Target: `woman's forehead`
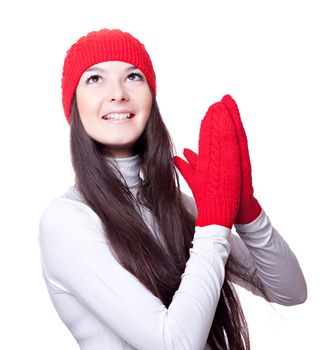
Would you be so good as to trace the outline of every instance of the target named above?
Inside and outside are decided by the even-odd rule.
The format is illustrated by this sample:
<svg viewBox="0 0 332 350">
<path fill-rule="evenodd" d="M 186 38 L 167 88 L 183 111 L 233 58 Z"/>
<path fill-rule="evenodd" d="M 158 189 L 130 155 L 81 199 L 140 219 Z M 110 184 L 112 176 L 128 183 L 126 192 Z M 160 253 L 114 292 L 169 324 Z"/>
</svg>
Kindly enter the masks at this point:
<svg viewBox="0 0 332 350">
<path fill-rule="evenodd" d="M 115 69 L 119 69 L 128 70 L 137 69 L 134 65 L 126 62 L 120 61 L 106 61 L 104 62 L 100 62 L 93 65 L 88 68 L 85 72 L 96 71 L 105 71 Z"/>
</svg>

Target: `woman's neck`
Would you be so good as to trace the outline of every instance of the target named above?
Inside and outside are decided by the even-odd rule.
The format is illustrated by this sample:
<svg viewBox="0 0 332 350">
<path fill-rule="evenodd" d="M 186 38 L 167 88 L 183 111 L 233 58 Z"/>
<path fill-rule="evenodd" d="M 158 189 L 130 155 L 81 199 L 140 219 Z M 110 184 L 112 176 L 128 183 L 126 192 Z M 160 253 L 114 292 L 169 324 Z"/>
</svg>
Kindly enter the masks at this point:
<svg viewBox="0 0 332 350">
<path fill-rule="evenodd" d="M 107 157 L 107 160 L 111 161 L 112 163 L 116 165 L 123 177 L 128 187 L 131 188 L 139 186 L 141 183 L 140 174 L 140 165 L 141 163 L 139 154 L 138 154 L 128 157 L 115 158 L 113 157 Z"/>
</svg>

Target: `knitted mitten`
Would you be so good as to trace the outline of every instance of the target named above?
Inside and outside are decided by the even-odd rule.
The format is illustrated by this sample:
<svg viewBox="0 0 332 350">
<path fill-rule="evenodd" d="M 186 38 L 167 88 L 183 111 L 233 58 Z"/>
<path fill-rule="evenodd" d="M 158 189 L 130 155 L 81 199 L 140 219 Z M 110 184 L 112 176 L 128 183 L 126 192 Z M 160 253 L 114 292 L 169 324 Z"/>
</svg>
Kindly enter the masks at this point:
<svg viewBox="0 0 332 350">
<path fill-rule="evenodd" d="M 241 181 L 240 151 L 234 123 L 224 103 L 220 102 L 211 105 L 201 123 L 199 139 L 199 151 L 198 155 L 187 149 L 184 150 L 184 155 L 188 162 L 175 155 L 174 162 L 177 167 L 187 182 L 192 191 L 198 210 L 198 216 L 196 222 L 196 226 L 204 226 L 213 224 L 217 224 L 226 227 L 231 228 L 234 222 L 239 206 Z"/>
<path fill-rule="evenodd" d="M 225 95 L 222 99 L 222 101 L 226 106 L 231 115 L 232 118 L 235 125 L 238 138 L 239 142 L 240 150 L 242 173 L 242 184 L 241 199 L 239 209 L 237 215 L 235 219 L 235 223 L 242 224 L 249 223 L 253 221 L 258 217 L 261 212 L 262 208 L 257 200 L 254 196 L 254 190 L 252 184 L 252 180 L 251 165 L 246 134 L 241 120 L 239 110 L 236 103 L 233 98 L 229 95 Z"/>
</svg>

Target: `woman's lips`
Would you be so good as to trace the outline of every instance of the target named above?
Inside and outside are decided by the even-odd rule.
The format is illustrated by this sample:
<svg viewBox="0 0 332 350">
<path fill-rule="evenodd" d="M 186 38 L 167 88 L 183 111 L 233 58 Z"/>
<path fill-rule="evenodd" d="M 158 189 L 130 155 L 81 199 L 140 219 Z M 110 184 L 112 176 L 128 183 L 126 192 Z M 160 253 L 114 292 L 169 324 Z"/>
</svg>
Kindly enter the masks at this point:
<svg viewBox="0 0 332 350">
<path fill-rule="evenodd" d="M 111 112 L 113 113 L 109 113 L 103 116 L 102 119 L 109 120 L 123 120 L 132 118 L 134 115 L 133 113 L 127 112 Z"/>
<path fill-rule="evenodd" d="M 107 123 L 114 124 L 121 124 L 129 122 L 131 119 L 135 117 L 135 114 L 131 113 L 112 113 L 110 116 L 109 114 L 101 118 L 104 119 Z"/>
</svg>

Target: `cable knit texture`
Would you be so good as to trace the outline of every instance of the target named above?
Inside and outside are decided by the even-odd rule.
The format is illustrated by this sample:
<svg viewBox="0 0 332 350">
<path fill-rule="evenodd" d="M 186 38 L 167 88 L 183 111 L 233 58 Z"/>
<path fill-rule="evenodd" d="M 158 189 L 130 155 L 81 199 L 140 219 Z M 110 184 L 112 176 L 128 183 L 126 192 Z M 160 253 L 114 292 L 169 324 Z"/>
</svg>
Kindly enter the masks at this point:
<svg viewBox="0 0 332 350">
<path fill-rule="evenodd" d="M 89 33 L 85 36 L 80 38 L 68 51 L 64 62 L 62 78 L 62 102 L 66 118 L 69 123 L 71 103 L 78 83 L 83 73 L 89 68 L 95 64 L 112 60 L 125 62 L 133 65 L 143 72 L 154 94 L 156 94 L 156 77 L 151 60 L 143 44 L 137 39 L 130 34 L 117 29 L 103 29 Z"/>
<path fill-rule="evenodd" d="M 204 226 L 212 224 L 218 224 L 230 228 L 232 227 L 238 209 L 240 197 L 241 176 L 240 163 L 240 152 L 235 127 L 231 117 L 223 101 L 211 105 L 201 123 L 199 142 L 199 153 L 196 162 L 191 162 L 190 154 L 190 150 L 185 150 L 184 155 L 188 162 L 178 157 L 174 157 L 174 162 L 190 187 L 194 196 L 198 210 L 198 216 L 196 222 L 196 226 Z"/>
<path fill-rule="evenodd" d="M 225 104 L 232 118 L 235 125 L 238 138 L 239 142 L 241 162 L 242 172 L 242 187 L 240 204 L 238 212 L 234 223 L 242 224 L 246 224 L 254 221 L 258 217 L 262 210 L 262 209 L 256 198 L 254 196 L 254 190 L 252 184 L 252 175 L 250 158 L 249 153 L 248 144 L 246 134 L 240 116 L 239 110 L 237 105 L 233 98 L 229 95 L 225 95 L 222 100 Z"/>
</svg>

